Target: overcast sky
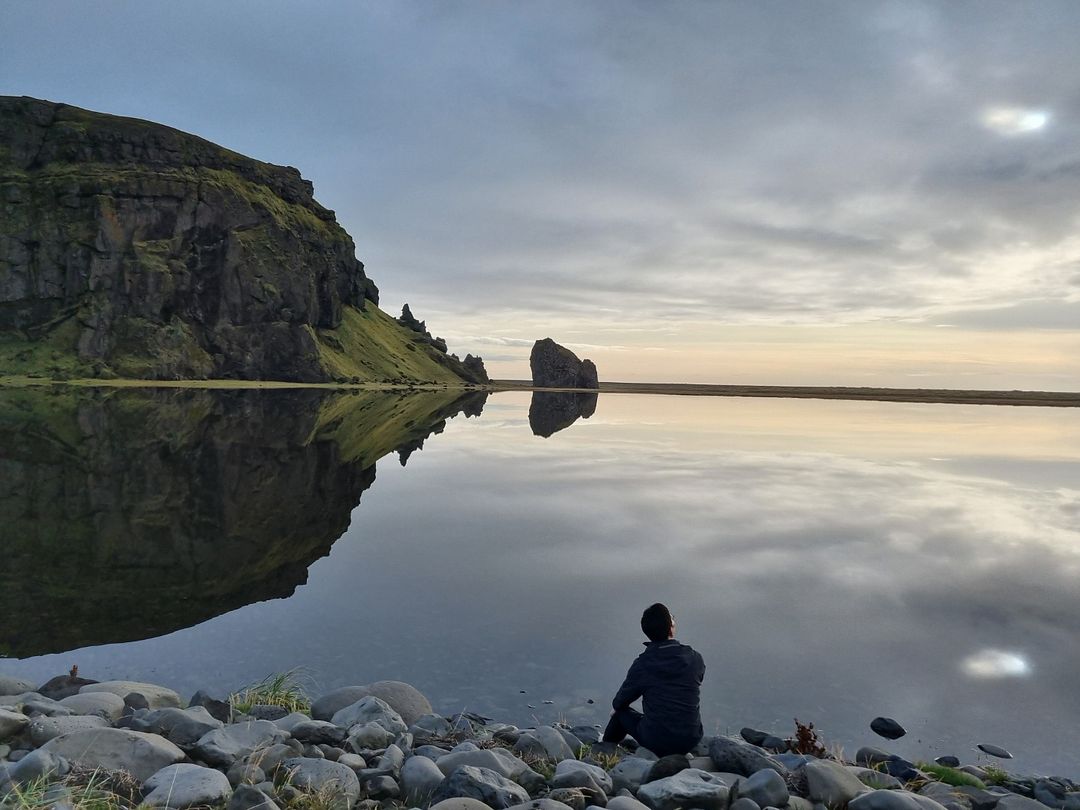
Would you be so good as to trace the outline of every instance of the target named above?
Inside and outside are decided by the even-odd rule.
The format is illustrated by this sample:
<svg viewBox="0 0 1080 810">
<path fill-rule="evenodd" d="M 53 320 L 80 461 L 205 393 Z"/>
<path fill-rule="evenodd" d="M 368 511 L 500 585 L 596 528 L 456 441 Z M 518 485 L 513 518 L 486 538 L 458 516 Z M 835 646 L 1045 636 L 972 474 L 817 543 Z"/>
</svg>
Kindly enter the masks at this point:
<svg viewBox="0 0 1080 810">
<path fill-rule="evenodd" d="M 388 312 L 405 302 L 459 353 L 480 352 L 496 377 L 528 377 L 527 348 L 548 335 L 595 359 L 603 379 L 1080 390 L 1080 2 L 769 2 L 426 2 L 65 2 L 8 0 L 0 8 L 0 93 L 41 97 L 173 125 L 262 160 L 297 166 L 353 237 Z"/>
</svg>

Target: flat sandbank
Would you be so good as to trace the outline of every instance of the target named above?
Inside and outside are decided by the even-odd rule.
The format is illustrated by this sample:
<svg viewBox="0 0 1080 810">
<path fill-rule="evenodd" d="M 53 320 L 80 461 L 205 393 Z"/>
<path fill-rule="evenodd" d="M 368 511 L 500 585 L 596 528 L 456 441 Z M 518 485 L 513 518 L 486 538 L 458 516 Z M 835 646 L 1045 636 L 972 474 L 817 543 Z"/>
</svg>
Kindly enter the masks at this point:
<svg viewBox="0 0 1080 810">
<path fill-rule="evenodd" d="M 198 380 L 84 379 L 61 380 L 33 377 L 0 376 L 0 388 L 63 385 L 86 387 L 143 388 L 252 389 L 278 389 L 303 388 L 381 391 L 441 391 L 450 390 L 498 392 L 503 391 L 527 391 L 696 396 L 744 397 L 883 401 L 936 404 L 967 404 L 1039 407 L 1080 407 L 1080 392 L 1065 392 L 854 387 L 741 385 L 601 382 L 598 389 L 552 388 L 534 386 L 526 380 L 493 380 L 488 384 L 411 383 L 305 383 L 265 380 Z"/>
<path fill-rule="evenodd" d="M 602 382 L 597 390 L 601 393 L 619 393 L 700 396 L 798 398 L 929 403 L 1061 407 L 1080 407 L 1080 392 L 1002 391 L 982 390 L 919 389 L 860 387 L 781 386 Z M 490 384 L 496 390 L 528 390 L 584 392 L 580 389 L 536 388 L 527 381 L 509 380 L 495 380 Z"/>
</svg>

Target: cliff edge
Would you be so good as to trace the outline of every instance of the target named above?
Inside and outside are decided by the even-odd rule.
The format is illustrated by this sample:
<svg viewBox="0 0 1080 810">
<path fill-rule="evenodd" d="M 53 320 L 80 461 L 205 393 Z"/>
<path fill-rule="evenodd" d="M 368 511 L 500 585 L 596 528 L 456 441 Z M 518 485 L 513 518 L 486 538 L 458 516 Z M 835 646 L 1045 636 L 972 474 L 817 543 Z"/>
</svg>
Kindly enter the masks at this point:
<svg viewBox="0 0 1080 810">
<path fill-rule="evenodd" d="M 463 382 L 474 377 L 455 357 L 420 341 L 377 307 L 379 292 L 356 257 L 353 240 L 313 195 L 313 187 L 296 169 L 260 162 L 169 127 L 30 98 L 0 97 L 0 373 L 64 377 L 109 376 L 160 379 L 226 378 L 296 381 Z"/>
</svg>

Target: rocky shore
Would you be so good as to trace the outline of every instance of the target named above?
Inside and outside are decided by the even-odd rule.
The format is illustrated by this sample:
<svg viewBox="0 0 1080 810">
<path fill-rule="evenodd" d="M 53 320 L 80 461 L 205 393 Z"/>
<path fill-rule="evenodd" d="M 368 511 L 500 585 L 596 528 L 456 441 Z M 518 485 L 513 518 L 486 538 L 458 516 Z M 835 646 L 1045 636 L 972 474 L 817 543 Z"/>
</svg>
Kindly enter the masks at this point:
<svg viewBox="0 0 1080 810">
<path fill-rule="evenodd" d="M 417 807 L 444 810 L 584 810 L 591 807 L 618 810 L 767 810 L 1080 810 L 1080 784 L 1067 778 L 1026 776 L 942 756 L 932 763 L 913 763 L 875 747 L 860 748 L 852 761 L 822 745 L 811 726 L 801 726 L 791 741 L 747 727 L 736 737 L 707 735 L 690 755 L 659 758 L 629 740 L 619 748 L 598 742 L 599 727 L 554 725 L 523 729 L 466 712 L 448 717 L 435 714 L 427 698 L 409 684 L 393 681 L 337 689 L 310 702 L 297 692 L 254 689 L 223 700 L 200 691 L 187 700 L 166 686 L 126 681 L 94 682 L 73 672 L 39 685 L 0 675 L 0 807 L 102 810 L 134 807 L 337 810 Z M 903 728 L 887 718 L 875 718 L 871 728 L 886 739 L 902 736 Z M 989 745 L 979 746 L 988 755 L 1008 759 L 1008 752 Z"/>
</svg>

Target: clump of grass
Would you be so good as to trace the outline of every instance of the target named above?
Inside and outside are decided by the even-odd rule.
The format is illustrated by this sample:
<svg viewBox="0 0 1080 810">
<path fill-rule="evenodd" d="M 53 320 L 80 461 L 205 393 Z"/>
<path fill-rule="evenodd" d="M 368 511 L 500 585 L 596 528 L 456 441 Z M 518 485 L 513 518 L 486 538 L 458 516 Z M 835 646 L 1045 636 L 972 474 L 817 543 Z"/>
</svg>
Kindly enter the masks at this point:
<svg viewBox="0 0 1080 810">
<path fill-rule="evenodd" d="M 1001 785 L 1009 780 L 1009 775 L 1005 770 L 993 765 L 981 766 L 986 774 L 985 782 L 992 785 Z"/>
<path fill-rule="evenodd" d="M 268 675 L 262 681 L 245 687 L 229 696 L 229 702 L 235 712 L 246 713 L 255 705 L 266 705 L 279 706 L 290 712 L 309 713 L 311 702 L 306 690 L 303 672 L 297 668 L 286 672 Z"/>
<path fill-rule="evenodd" d="M 596 764 L 608 772 L 617 765 L 620 760 L 618 754 L 614 752 L 610 753 L 599 752 L 595 752 L 590 744 L 586 744 L 581 747 L 579 754 L 579 759 L 591 758 Z"/>
<path fill-rule="evenodd" d="M 956 787 L 961 786 L 967 786 L 985 789 L 986 785 L 983 781 L 972 775 L 954 768 L 934 763 L 919 762 L 916 767 L 925 773 L 933 776 L 939 781 L 945 784 Z"/>
<path fill-rule="evenodd" d="M 130 810 L 138 805 L 138 782 L 128 774 L 97 769 L 90 771 L 75 768 L 67 777 L 42 776 L 21 785 L 13 784 L 7 796 L 0 800 L 0 808 L 7 810 L 44 810 L 55 805 L 59 802 L 75 810 Z"/>
</svg>

